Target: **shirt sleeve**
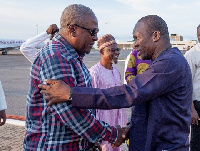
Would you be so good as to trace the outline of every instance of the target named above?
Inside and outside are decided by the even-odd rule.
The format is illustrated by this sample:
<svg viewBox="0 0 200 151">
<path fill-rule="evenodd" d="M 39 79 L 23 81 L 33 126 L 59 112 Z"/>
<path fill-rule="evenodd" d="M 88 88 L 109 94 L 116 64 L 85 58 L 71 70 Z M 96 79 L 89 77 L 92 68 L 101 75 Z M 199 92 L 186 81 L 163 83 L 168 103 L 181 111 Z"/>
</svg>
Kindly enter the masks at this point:
<svg viewBox="0 0 200 151">
<path fill-rule="evenodd" d="M 40 49 L 37 49 L 38 44 L 39 45 L 46 40 L 49 36 L 46 32 L 43 32 L 34 37 L 28 39 L 20 46 L 20 50 L 23 55 L 24 55 L 32 64 L 35 58 L 36 54 Z"/>
<path fill-rule="evenodd" d="M 2 87 L 1 80 L 0 83 L 0 111 L 3 110 L 7 109 L 6 100 L 5 99 L 5 95 Z"/>
<path fill-rule="evenodd" d="M 73 107 L 72 107 L 71 103 L 57 103 L 51 107 L 52 113 L 50 114 L 54 114 L 57 119 L 66 126 L 73 130 L 76 133 L 82 137 L 90 141 L 91 142 L 95 142 L 103 139 L 103 140 L 111 142 L 115 142 L 117 138 L 117 129 L 114 127 L 109 126 L 108 124 L 102 121 L 97 120 L 89 109 L 80 109 Z M 71 86 L 75 86 L 76 80 L 73 75 L 74 70 L 71 62 L 65 58 L 61 56 L 55 56 L 57 55 L 54 56 L 49 58 L 43 63 L 41 69 L 41 73 L 40 71 L 43 80 L 51 78 L 52 79 L 61 79 Z"/>
<path fill-rule="evenodd" d="M 81 108 L 108 109 L 112 109 L 127 108 L 139 104 L 143 102 L 150 101 L 153 99 L 157 98 L 162 95 L 173 90 L 175 84 L 180 86 L 180 88 L 185 88 L 184 83 L 180 83 L 180 80 L 184 78 L 185 74 L 183 73 L 184 69 L 182 68 L 189 69 L 183 59 L 179 61 L 175 59 L 171 60 L 167 59 L 162 59 L 162 61 L 157 61 L 153 64 L 145 71 L 141 74 L 136 76 L 128 85 L 124 85 L 110 88 L 106 89 L 92 88 L 88 88 L 72 87 L 72 106 Z M 180 91 L 182 90 L 177 90 Z"/>
</svg>

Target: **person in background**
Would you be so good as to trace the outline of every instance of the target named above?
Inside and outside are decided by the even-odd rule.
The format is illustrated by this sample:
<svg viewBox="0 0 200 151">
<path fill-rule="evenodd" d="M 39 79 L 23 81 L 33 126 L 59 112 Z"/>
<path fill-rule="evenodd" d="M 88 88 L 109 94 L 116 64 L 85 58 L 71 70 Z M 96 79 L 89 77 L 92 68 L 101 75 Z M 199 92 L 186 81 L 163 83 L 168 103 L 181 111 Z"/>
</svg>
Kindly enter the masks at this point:
<svg viewBox="0 0 200 151">
<path fill-rule="evenodd" d="M 5 97 L 5 95 L 2 87 L 1 80 L 0 83 L 0 126 L 4 125 L 6 121 L 6 112 L 5 111 L 7 108 Z"/>
<path fill-rule="evenodd" d="M 125 79 L 128 84 L 137 74 L 140 74 L 144 72 L 148 67 L 150 63 L 150 60 L 142 60 L 140 56 L 138 55 L 138 51 L 135 49 L 134 49 L 127 58 L 127 60 L 125 62 L 126 65 L 125 70 Z"/>
<path fill-rule="evenodd" d="M 54 34 L 58 29 L 57 25 L 55 24 L 51 24 L 53 25 L 50 25 L 46 31 L 47 32 L 43 32 L 39 34 L 34 37 L 32 37 L 28 39 L 20 46 L 20 50 L 23 55 L 24 55 L 32 64 L 35 59 L 40 49 L 37 48 L 39 45 L 49 38 L 54 35 Z"/>
<path fill-rule="evenodd" d="M 192 91 L 192 77 L 189 65 L 180 51 L 176 48 L 171 47 L 168 29 L 166 22 L 160 17 L 156 15 L 149 15 L 144 17 L 143 17 L 137 22 L 133 31 L 133 38 L 135 39 L 134 48 L 138 50 L 138 55 L 144 60 L 151 60 L 149 67 L 141 74 L 136 75 L 136 77 L 131 80 L 128 85 L 117 86 L 105 89 L 70 86 L 61 80 L 48 79 L 44 81 L 48 84 L 39 84 L 38 87 L 42 89 L 39 93 L 44 94 L 45 100 L 50 100 L 49 105 L 60 102 L 65 102 L 72 103 L 73 107 L 81 108 L 106 109 L 114 109 L 125 108 L 133 106 L 136 106 L 145 102 L 147 103 L 146 121 L 147 125 L 146 127 L 140 127 L 140 129 L 146 129 L 146 136 L 139 135 L 143 138 L 135 138 L 134 136 L 135 120 L 133 116 L 131 119 L 130 129 L 126 128 L 124 132 L 129 131 L 129 140 L 130 144 L 129 149 L 131 151 L 138 151 L 134 147 L 138 139 L 145 139 L 145 147 L 144 151 L 162 151 L 166 150 L 171 151 L 189 151 L 189 137 L 191 117 Z M 114 143 L 113 147 L 119 146 Z M 122 137 L 126 137 L 123 134 Z"/>
<path fill-rule="evenodd" d="M 80 4 L 73 4 L 65 8 L 60 19 L 61 28 L 58 33 L 55 34 L 53 39 L 49 41 L 49 43 L 38 52 L 31 69 L 31 80 L 27 100 L 26 125 L 26 134 L 24 140 L 24 150 L 30 151 L 31 150 L 66 150 L 68 151 L 96 149 L 95 143 L 101 142 L 103 140 L 112 143 L 116 143 L 119 145 L 125 141 L 121 136 L 123 131 L 120 126 L 111 126 L 103 121 L 100 121 L 95 118 L 94 111 L 89 109 L 80 109 L 72 107 L 72 103 L 58 103 L 49 107 L 47 106 L 47 102 L 42 94 L 41 95 L 37 84 L 45 82 L 43 81 L 48 78 L 61 79 L 71 86 L 91 87 L 91 77 L 86 66 L 83 62 L 84 55 L 90 53 L 94 43 L 97 39 L 98 27 L 98 22 L 94 13 L 90 8 Z"/>
<path fill-rule="evenodd" d="M 120 72 L 116 66 L 113 64 L 117 64 L 118 58 L 120 53 L 120 49 L 119 49 L 114 37 L 110 34 L 107 34 L 98 39 L 97 44 L 98 47 L 100 52 L 101 58 L 100 62 L 99 62 L 93 66 L 89 69 L 91 77 L 92 77 L 92 86 L 96 88 L 100 88 L 102 89 L 109 88 L 114 86 L 118 86 L 122 85 Z M 104 110 L 98 110 L 97 108 L 96 113 L 96 118 L 99 120 L 107 122 L 109 125 L 114 126 L 116 125 L 125 126 L 127 122 L 127 118 L 126 109 L 122 109 Z M 121 151 L 123 147 L 119 147 L 115 149 L 114 149 L 110 146 L 112 145 L 107 143 L 109 142 L 103 141 L 101 146 L 103 151 Z"/>
<path fill-rule="evenodd" d="M 191 131 L 190 150 L 193 151 L 199 151 L 200 149 L 200 142 L 199 144 L 200 136 L 200 124 L 199 120 L 200 114 L 200 24 L 197 28 L 197 33 L 198 43 L 188 51 L 185 53 L 185 57 L 188 62 L 188 63 L 190 66 L 191 71 L 192 75 L 193 90 L 192 99 L 193 100 L 191 110 L 191 114 L 192 118 L 191 123 Z"/>
</svg>

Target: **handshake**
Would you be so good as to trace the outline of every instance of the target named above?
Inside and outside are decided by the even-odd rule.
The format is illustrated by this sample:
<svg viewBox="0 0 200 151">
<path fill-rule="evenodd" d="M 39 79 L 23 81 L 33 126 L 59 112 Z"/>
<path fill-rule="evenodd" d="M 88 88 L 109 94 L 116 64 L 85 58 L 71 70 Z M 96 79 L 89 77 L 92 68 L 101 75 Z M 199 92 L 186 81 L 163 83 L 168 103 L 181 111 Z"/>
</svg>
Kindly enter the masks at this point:
<svg viewBox="0 0 200 151">
<path fill-rule="evenodd" d="M 117 148 L 118 147 L 123 143 L 125 143 L 125 139 L 126 141 L 129 137 L 128 133 L 129 134 L 130 123 L 126 123 L 128 124 L 126 126 L 121 128 L 119 125 L 116 125 L 117 131 L 118 129 L 118 135 L 117 140 L 113 143 L 111 144 L 112 148 Z"/>
</svg>

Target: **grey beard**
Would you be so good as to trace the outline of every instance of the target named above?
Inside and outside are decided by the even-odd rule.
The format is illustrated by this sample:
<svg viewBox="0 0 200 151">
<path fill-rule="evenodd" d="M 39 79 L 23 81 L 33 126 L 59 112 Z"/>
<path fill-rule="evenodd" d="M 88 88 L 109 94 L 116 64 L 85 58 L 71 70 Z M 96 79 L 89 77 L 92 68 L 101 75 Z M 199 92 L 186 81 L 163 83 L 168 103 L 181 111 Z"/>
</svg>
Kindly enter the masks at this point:
<svg viewBox="0 0 200 151">
<path fill-rule="evenodd" d="M 118 62 L 117 59 L 116 61 L 111 61 L 115 64 L 119 63 Z"/>
</svg>

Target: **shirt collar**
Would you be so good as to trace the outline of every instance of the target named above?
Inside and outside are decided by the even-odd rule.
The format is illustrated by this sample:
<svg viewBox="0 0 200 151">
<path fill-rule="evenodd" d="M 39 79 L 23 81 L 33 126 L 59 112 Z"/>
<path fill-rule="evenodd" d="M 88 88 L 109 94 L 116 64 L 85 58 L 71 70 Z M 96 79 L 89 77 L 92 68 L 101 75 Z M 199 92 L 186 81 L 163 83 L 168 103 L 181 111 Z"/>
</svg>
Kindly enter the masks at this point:
<svg viewBox="0 0 200 151">
<path fill-rule="evenodd" d="M 67 40 L 58 33 L 55 33 L 53 40 L 54 40 L 62 44 L 63 45 L 67 48 L 70 48 L 66 50 L 72 55 L 72 57 L 76 58 L 80 61 L 82 61 L 84 57 L 84 55 L 79 55 Z"/>
</svg>

